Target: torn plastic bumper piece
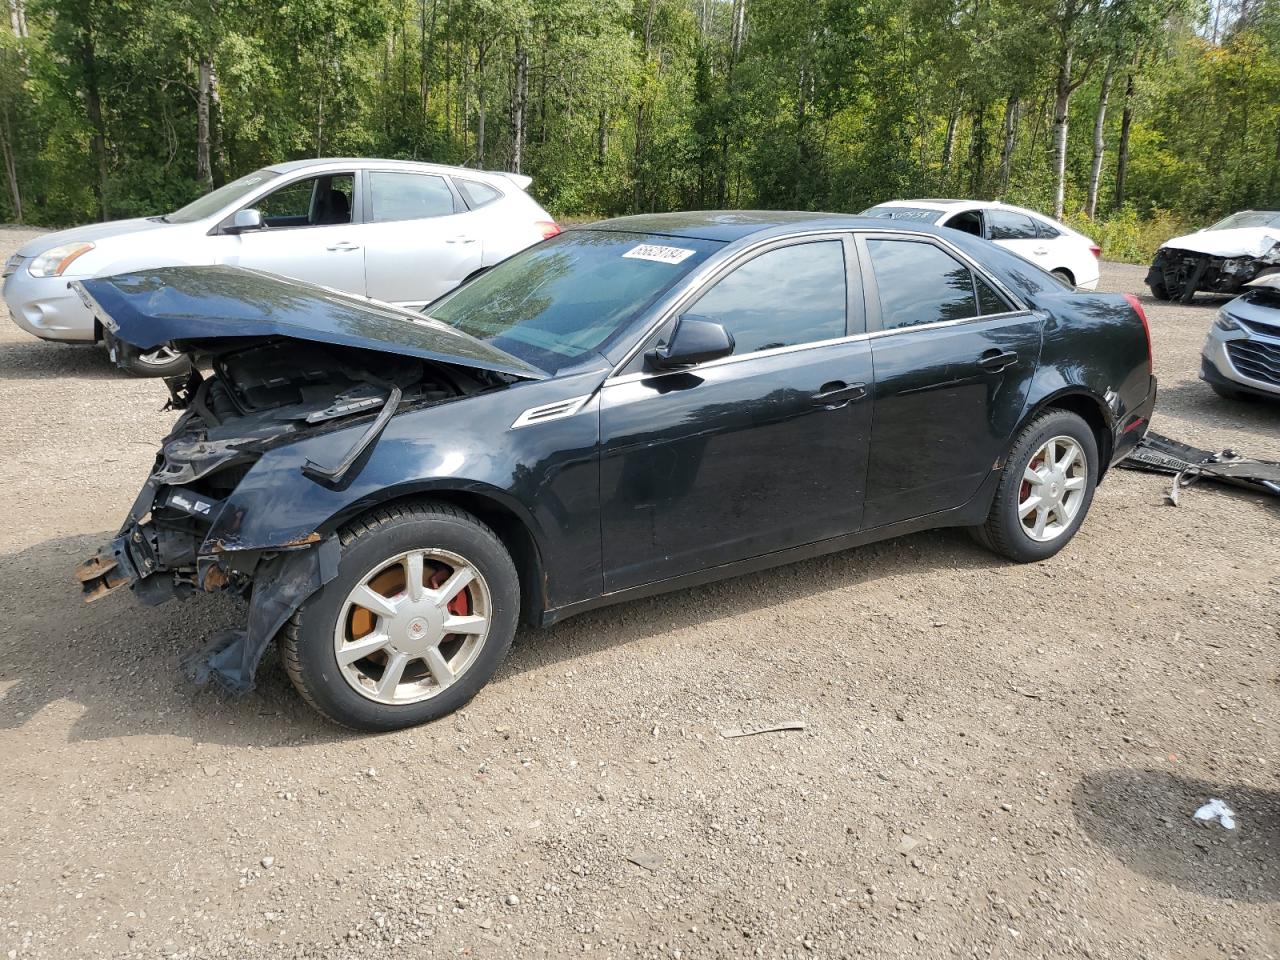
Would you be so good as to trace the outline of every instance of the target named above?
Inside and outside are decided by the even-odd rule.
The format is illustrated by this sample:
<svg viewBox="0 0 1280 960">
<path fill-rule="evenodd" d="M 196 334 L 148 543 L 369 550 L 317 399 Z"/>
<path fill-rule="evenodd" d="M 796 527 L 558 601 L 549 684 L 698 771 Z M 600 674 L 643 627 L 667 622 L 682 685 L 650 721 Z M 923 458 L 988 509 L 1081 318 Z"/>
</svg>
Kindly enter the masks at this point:
<svg viewBox="0 0 1280 960">
<path fill-rule="evenodd" d="M 278 553 L 259 563 L 254 572 L 254 581 L 246 627 L 220 632 L 203 648 L 183 661 L 183 670 L 199 685 L 213 683 L 234 694 L 244 694 L 252 689 L 256 669 L 268 645 L 305 600 L 337 574 L 340 547 L 337 536 L 330 536 L 311 549 Z"/>
<path fill-rule="evenodd" d="M 1280 497 L 1280 463 L 1243 458 L 1230 449 L 1214 452 L 1193 447 L 1160 435 L 1149 432 L 1119 465 L 1123 467 L 1175 476 L 1173 486 L 1166 496 L 1173 505 L 1178 505 L 1180 490 L 1193 484 L 1201 477 Z"/>
</svg>

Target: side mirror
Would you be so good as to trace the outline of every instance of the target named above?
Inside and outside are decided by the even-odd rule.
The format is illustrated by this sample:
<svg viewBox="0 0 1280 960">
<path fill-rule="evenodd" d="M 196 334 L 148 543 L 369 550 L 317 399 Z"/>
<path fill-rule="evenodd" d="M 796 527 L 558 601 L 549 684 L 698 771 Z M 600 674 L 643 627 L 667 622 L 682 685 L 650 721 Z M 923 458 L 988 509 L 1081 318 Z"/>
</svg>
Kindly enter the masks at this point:
<svg viewBox="0 0 1280 960">
<path fill-rule="evenodd" d="M 260 211 L 252 208 L 247 208 L 236 211 L 232 218 L 231 223 L 224 229 L 229 233 L 236 234 L 263 229 L 264 225 Z"/>
<path fill-rule="evenodd" d="M 718 322 L 690 315 L 680 317 L 668 345 L 650 351 L 645 355 L 648 368 L 659 370 L 670 370 L 705 362 L 733 354 L 735 343 L 731 334 Z"/>
</svg>

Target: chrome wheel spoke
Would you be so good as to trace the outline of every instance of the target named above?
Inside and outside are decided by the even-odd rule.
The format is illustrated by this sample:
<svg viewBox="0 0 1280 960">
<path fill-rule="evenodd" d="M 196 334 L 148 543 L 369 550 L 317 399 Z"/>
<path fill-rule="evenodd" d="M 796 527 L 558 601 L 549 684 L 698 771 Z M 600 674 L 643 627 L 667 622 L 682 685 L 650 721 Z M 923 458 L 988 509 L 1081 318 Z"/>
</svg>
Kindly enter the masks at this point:
<svg viewBox="0 0 1280 960">
<path fill-rule="evenodd" d="M 1042 506 L 1037 509 L 1036 516 L 1033 528 L 1033 535 L 1038 538 L 1043 537 L 1045 530 L 1050 509 L 1048 506 Z"/>
<path fill-rule="evenodd" d="M 384 648 L 388 642 L 389 638 L 386 634 L 375 632 L 349 642 L 336 652 L 339 665 L 347 666 Z"/>
<path fill-rule="evenodd" d="M 452 600 L 476 578 L 476 571 L 469 566 L 461 566 L 455 569 L 453 573 L 442 586 L 433 592 L 434 601 L 440 606 L 445 606 Z"/>
<path fill-rule="evenodd" d="M 417 601 L 422 599 L 426 591 L 424 583 L 424 555 L 420 550 L 409 554 L 405 560 L 406 586 L 406 592 L 410 600 Z"/>
<path fill-rule="evenodd" d="M 1056 462 L 1056 468 L 1064 473 L 1069 471 L 1079 457 L 1080 451 L 1076 445 L 1072 444 L 1066 447 L 1066 451 L 1062 459 Z"/>
<path fill-rule="evenodd" d="M 1019 518 L 1023 519 L 1030 513 L 1040 507 L 1042 500 L 1040 496 L 1034 493 L 1019 506 L 1018 513 Z"/>
<path fill-rule="evenodd" d="M 1023 478 L 1025 482 L 1032 484 L 1034 486 L 1039 485 L 1043 479 L 1040 473 L 1034 470 L 1029 464 L 1025 469 Z"/>
<path fill-rule="evenodd" d="M 397 613 L 397 604 L 390 599 L 378 593 L 366 584 L 362 584 L 354 593 L 352 599 L 355 604 L 382 617 L 394 617 Z"/>
<path fill-rule="evenodd" d="M 376 689 L 379 696 L 385 699 L 392 695 L 399 684 L 410 658 L 408 654 L 403 652 L 396 652 L 385 666 L 382 676 L 378 681 Z"/>
<path fill-rule="evenodd" d="M 441 689 L 452 684 L 456 676 L 452 668 L 439 649 L 435 647 L 426 652 L 424 659 L 433 678 Z"/>
<path fill-rule="evenodd" d="M 475 635 L 484 633 L 488 627 L 488 619 L 482 616 L 474 615 L 452 616 L 446 619 L 443 624 L 443 632 L 447 635 L 456 634 Z"/>
<path fill-rule="evenodd" d="M 1085 477 L 1069 477 L 1064 483 L 1064 489 L 1068 491 L 1082 490 L 1085 485 Z"/>
</svg>

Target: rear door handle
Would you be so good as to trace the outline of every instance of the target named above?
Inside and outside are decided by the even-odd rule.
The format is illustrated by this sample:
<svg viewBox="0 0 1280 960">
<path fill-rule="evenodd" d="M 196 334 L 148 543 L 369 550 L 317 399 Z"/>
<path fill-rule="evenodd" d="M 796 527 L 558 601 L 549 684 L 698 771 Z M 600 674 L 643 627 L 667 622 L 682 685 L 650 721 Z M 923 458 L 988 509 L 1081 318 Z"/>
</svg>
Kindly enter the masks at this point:
<svg viewBox="0 0 1280 960">
<path fill-rule="evenodd" d="M 333 252 L 347 252 L 360 249 L 360 245 L 344 241 L 342 241 L 326 247 L 327 250 Z"/>
<path fill-rule="evenodd" d="M 468 235 L 459 235 L 447 239 L 446 242 L 452 244 L 469 244 L 475 242 L 476 238 Z"/>
<path fill-rule="evenodd" d="M 1041 256 L 1047 255 L 1049 251 L 1047 247 L 1042 246 L 1034 249 L 1034 254 Z"/>
<path fill-rule="evenodd" d="M 832 381 L 823 385 L 818 393 L 814 394 L 812 398 L 814 404 L 829 409 L 837 409 L 846 405 L 855 400 L 863 399 L 867 394 L 866 384 L 861 382 L 849 384 L 843 381 Z"/>
<path fill-rule="evenodd" d="M 1017 362 L 1018 356 L 1016 352 L 992 349 L 983 353 L 978 361 L 979 365 L 989 371 L 998 372 Z"/>
</svg>

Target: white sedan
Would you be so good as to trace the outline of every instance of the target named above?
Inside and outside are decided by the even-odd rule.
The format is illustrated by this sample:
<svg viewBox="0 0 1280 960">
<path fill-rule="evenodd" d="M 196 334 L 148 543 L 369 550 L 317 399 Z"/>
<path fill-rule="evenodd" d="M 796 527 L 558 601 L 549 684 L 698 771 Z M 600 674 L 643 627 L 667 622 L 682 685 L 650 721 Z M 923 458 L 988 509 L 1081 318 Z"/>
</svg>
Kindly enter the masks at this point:
<svg viewBox="0 0 1280 960">
<path fill-rule="evenodd" d="M 411 162 L 364 159 L 315 159 L 273 165 L 248 174 L 167 215 L 102 223 L 46 234 L 26 244 L 5 264 L 3 294 L 15 323 L 36 336 L 52 341 L 106 341 L 118 364 L 140 375 L 166 375 L 183 371 L 187 360 L 166 347 L 143 354 L 115 340 L 67 285 L 73 280 L 167 266 L 222 264 L 254 268 L 413 308 L 427 304 L 482 270 L 560 231 L 548 213 L 525 192 L 531 177 Z"/>
<path fill-rule="evenodd" d="M 1099 279 L 1100 247 L 1091 239 L 1063 224 L 1032 210 L 992 201 L 931 199 L 890 201 L 865 210 L 864 216 L 908 220 L 949 227 L 988 239 L 1041 267 L 1069 285 L 1088 290 L 1095 289 Z"/>
</svg>

